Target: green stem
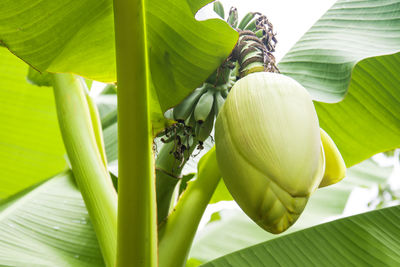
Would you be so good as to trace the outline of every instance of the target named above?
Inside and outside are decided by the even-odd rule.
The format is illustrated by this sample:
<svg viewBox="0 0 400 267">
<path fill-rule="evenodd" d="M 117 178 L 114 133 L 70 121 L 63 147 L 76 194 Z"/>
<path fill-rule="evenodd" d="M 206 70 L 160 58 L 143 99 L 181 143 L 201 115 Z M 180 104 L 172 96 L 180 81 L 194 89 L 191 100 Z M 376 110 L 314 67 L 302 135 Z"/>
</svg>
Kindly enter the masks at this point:
<svg viewBox="0 0 400 267">
<path fill-rule="evenodd" d="M 219 171 L 215 153 L 215 148 L 212 148 L 200 161 L 198 167 L 198 175 L 197 179 L 190 183 L 185 191 L 182 195 L 174 211 L 169 216 L 165 224 L 162 225 L 159 230 L 159 259 L 161 267 L 171 267 L 184 266 L 189 251 L 199 223 L 206 207 L 210 200 L 219 182 L 221 176 Z"/>
<path fill-rule="evenodd" d="M 174 147 L 174 141 L 164 144 L 159 153 L 156 160 L 156 168 L 162 170 L 170 175 L 178 178 L 181 174 L 181 172 L 187 161 L 192 154 L 196 147 L 198 141 L 195 139 L 189 149 L 184 152 L 184 158 L 185 156 L 183 163 L 178 161 L 171 152 L 172 151 Z"/>
<path fill-rule="evenodd" d="M 110 267 L 114 265 L 116 254 L 117 201 L 117 196 L 111 181 L 109 174 L 104 165 L 98 145 L 96 141 L 92 119 L 85 94 L 85 89 L 80 81 L 74 76 L 70 74 L 53 74 L 53 82 L 55 99 L 59 123 L 65 147 L 67 151 L 75 178 L 81 192 L 87 208 L 103 254 L 106 265 Z"/>
<path fill-rule="evenodd" d="M 174 193 L 177 185 L 180 179 L 170 175 L 162 170 L 156 169 L 156 177 L 157 211 L 157 222 L 159 226 L 162 222 L 166 219 L 172 208 L 173 204 L 175 204 L 173 200 L 175 199 Z"/>
<path fill-rule="evenodd" d="M 95 103 L 93 99 L 90 95 L 85 82 L 84 82 L 83 78 L 80 78 L 82 85 L 85 89 L 85 95 L 87 100 L 88 106 L 90 113 L 93 128 L 96 140 L 97 145 L 103 162 L 106 169 L 107 169 L 107 161 L 104 142 L 102 127 L 100 116 L 99 112 Z"/>
<path fill-rule="evenodd" d="M 172 142 L 164 144 L 159 153 L 156 162 L 156 172 L 157 206 L 157 211 L 158 225 L 165 220 L 171 210 L 171 203 L 173 199 L 173 194 L 175 190 L 177 184 L 180 180 L 182 170 L 189 157 L 193 152 L 197 145 L 197 141 L 194 141 L 191 147 L 187 151 L 187 155 L 185 152 L 185 157 L 184 161 L 181 166 L 178 165 L 182 164 L 170 153 L 174 146 L 174 143 Z"/>
<path fill-rule="evenodd" d="M 118 162 L 119 166 L 118 193 L 118 229 L 117 252 L 117 266 L 153 267 L 157 265 L 157 239 L 156 206 L 154 171 L 154 162 L 152 152 L 152 136 L 149 112 L 149 99 L 148 60 L 146 38 L 145 11 L 144 0 L 114 0 L 114 13 L 116 44 L 116 51 L 118 94 L 118 129 L 119 151 Z"/>
</svg>

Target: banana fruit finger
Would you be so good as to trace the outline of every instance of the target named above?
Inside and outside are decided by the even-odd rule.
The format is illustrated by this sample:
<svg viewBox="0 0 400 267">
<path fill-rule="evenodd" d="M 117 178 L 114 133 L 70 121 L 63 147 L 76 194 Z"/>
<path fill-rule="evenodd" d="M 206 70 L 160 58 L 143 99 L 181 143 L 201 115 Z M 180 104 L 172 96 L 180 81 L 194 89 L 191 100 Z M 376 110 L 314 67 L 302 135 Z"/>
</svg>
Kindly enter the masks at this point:
<svg viewBox="0 0 400 267">
<path fill-rule="evenodd" d="M 224 9 L 222 3 L 219 1 L 215 1 L 213 5 L 213 8 L 214 12 L 218 14 L 223 20 L 224 18 Z"/>
<path fill-rule="evenodd" d="M 229 12 L 229 15 L 227 21 L 230 26 L 234 28 L 236 28 L 238 23 L 238 13 L 236 8 L 234 7 L 232 7 Z"/>
<path fill-rule="evenodd" d="M 250 12 L 246 14 L 243 18 L 239 24 L 238 29 L 243 30 L 255 16 L 255 15 L 259 13 L 254 12 Z"/>
<path fill-rule="evenodd" d="M 217 116 L 223 105 L 225 101 L 224 97 L 221 95 L 221 91 L 216 91 L 214 95 L 214 106 L 215 116 Z"/>
<path fill-rule="evenodd" d="M 200 124 L 206 120 L 212 109 L 214 100 L 213 91 L 214 90 L 209 90 L 203 94 L 200 98 L 194 110 L 194 115 L 196 122 L 200 123 Z"/>
<path fill-rule="evenodd" d="M 214 122 L 214 110 L 212 110 L 209 114 L 207 118 L 204 122 L 204 123 L 199 124 L 199 123 L 196 124 L 195 133 L 196 139 L 200 142 L 204 142 L 210 135 L 213 128 Z"/>
<path fill-rule="evenodd" d="M 205 85 L 201 87 L 196 89 L 179 104 L 175 107 L 174 106 L 173 113 L 174 119 L 179 122 L 183 122 L 189 117 L 196 105 L 198 101 L 205 91 L 206 90 Z"/>
</svg>

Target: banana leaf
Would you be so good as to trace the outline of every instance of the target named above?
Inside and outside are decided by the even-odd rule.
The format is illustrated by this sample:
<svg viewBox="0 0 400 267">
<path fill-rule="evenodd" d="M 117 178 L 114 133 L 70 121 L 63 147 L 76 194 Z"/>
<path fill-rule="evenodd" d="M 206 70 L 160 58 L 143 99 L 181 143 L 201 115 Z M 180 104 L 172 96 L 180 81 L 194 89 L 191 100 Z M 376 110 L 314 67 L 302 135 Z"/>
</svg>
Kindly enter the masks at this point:
<svg viewBox="0 0 400 267">
<path fill-rule="evenodd" d="M 235 252 L 200 266 L 208 267 L 231 266 L 303 266 L 398 266 L 400 262 L 400 227 L 398 223 L 400 216 L 400 206 L 390 207 L 338 220 L 313 227 Z"/>
<path fill-rule="evenodd" d="M 50 267 L 57 266 L 104 266 L 102 255 L 84 203 L 80 193 L 75 183 L 71 172 L 66 172 L 29 189 L 6 202 L 0 204 L 0 266 L 46 266 Z"/>
<path fill-rule="evenodd" d="M 379 152 L 390 150 L 400 146 L 400 104 L 400 91 L 398 87 L 400 80 L 400 1 L 396 0 L 373 1 L 338 0 L 292 48 L 278 64 L 281 72 L 299 81 L 312 95 L 317 102 L 315 103 L 321 126 L 331 137 L 337 145 L 348 167 L 360 162 Z"/>
</svg>

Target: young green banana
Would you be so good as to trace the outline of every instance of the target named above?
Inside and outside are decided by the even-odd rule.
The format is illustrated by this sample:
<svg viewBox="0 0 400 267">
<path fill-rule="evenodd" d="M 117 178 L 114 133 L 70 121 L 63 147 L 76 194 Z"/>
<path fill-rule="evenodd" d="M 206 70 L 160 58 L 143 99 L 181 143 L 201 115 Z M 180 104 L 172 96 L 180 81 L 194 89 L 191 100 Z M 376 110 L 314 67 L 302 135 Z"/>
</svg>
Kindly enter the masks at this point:
<svg viewBox="0 0 400 267">
<path fill-rule="evenodd" d="M 211 132 L 213 128 L 214 122 L 214 110 L 212 110 L 209 114 L 207 118 L 204 122 L 204 123 L 199 124 L 199 123 L 196 124 L 195 133 L 196 139 L 201 142 L 203 142 L 209 137 Z"/>
<path fill-rule="evenodd" d="M 213 8 L 214 12 L 218 14 L 223 20 L 224 18 L 224 9 L 222 3 L 219 1 L 215 1 L 213 5 Z"/>
<path fill-rule="evenodd" d="M 204 122 L 212 110 L 214 98 L 213 95 L 213 90 L 209 90 L 203 94 L 200 98 L 194 110 L 194 116 L 196 121 L 201 124 L 203 122 Z"/>
<path fill-rule="evenodd" d="M 262 29 L 257 29 L 255 33 L 258 38 L 262 39 L 264 35 L 264 30 Z"/>
<path fill-rule="evenodd" d="M 164 114 L 164 116 L 165 118 L 170 120 L 174 120 L 173 109 L 168 109 Z"/>
<path fill-rule="evenodd" d="M 229 15 L 227 20 L 228 24 L 234 28 L 236 28 L 238 23 L 238 13 L 236 8 L 234 7 L 232 7 L 229 12 Z"/>
<path fill-rule="evenodd" d="M 256 12 L 250 12 L 246 14 L 243 18 L 239 24 L 238 29 L 242 30 L 246 29 L 245 28 L 249 23 L 255 16 L 255 15 L 259 13 Z"/>
<path fill-rule="evenodd" d="M 222 96 L 223 96 L 224 99 L 226 99 L 226 96 L 227 98 L 229 92 L 227 88 L 226 90 L 224 90 L 220 91 Z"/>
<path fill-rule="evenodd" d="M 216 91 L 214 95 L 214 107 L 215 115 L 217 116 L 223 105 L 225 101 L 225 98 L 221 95 L 221 91 Z"/>
<path fill-rule="evenodd" d="M 189 126 L 193 128 L 195 127 L 196 123 L 194 116 L 194 112 L 192 112 L 189 117 L 184 121 L 186 122 L 184 122 L 186 126 Z"/>
<path fill-rule="evenodd" d="M 192 112 L 198 101 L 205 91 L 205 87 L 203 86 L 201 87 L 196 89 L 179 104 L 175 107 L 174 108 L 173 112 L 174 118 L 176 121 L 182 122 L 186 120 L 190 115 Z"/>
<path fill-rule="evenodd" d="M 252 31 L 254 32 L 257 28 L 256 24 L 257 22 L 257 18 L 255 18 L 243 29 L 246 30 Z"/>
</svg>

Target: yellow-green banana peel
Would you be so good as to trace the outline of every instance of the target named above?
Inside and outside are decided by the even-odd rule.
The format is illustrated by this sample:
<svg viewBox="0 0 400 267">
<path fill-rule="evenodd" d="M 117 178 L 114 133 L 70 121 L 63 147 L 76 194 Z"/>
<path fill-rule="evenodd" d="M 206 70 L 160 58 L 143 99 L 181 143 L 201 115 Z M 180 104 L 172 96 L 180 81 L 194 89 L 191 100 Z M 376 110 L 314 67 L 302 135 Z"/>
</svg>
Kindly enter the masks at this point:
<svg viewBox="0 0 400 267">
<path fill-rule="evenodd" d="M 217 159 L 225 184 L 236 201 L 246 214 L 265 230 L 274 233 L 280 233 L 284 231 L 294 223 L 303 211 L 309 197 L 320 185 L 325 170 L 325 160 L 317 115 L 311 98 L 307 91 L 298 83 L 294 80 L 281 74 L 262 72 L 250 74 L 238 81 L 231 90 L 217 118 L 215 132 L 215 139 Z"/>
<path fill-rule="evenodd" d="M 323 145 L 325 156 L 326 165 L 325 166 L 325 172 L 322 180 L 319 186 L 320 188 L 334 184 L 340 181 L 345 177 L 346 173 L 346 167 L 343 159 L 340 153 L 335 144 L 328 134 L 322 129 L 320 129 L 321 136 L 321 140 Z"/>
</svg>

